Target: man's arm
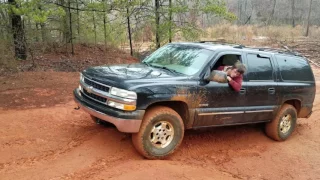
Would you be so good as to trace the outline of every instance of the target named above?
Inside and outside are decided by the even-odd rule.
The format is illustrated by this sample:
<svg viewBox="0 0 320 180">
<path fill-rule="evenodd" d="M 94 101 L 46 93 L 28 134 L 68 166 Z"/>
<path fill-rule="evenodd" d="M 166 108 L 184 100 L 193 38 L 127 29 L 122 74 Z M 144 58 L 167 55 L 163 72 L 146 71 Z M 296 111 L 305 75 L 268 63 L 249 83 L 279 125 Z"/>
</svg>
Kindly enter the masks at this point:
<svg viewBox="0 0 320 180">
<path fill-rule="evenodd" d="M 239 92 L 242 86 L 242 78 L 243 80 L 242 76 L 238 77 L 237 77 L 233 79 L 231 78 L 227 78 L 232 80 L 229 80 L 229 83 L 232 88 L 237 92 Z"/>
</svg>

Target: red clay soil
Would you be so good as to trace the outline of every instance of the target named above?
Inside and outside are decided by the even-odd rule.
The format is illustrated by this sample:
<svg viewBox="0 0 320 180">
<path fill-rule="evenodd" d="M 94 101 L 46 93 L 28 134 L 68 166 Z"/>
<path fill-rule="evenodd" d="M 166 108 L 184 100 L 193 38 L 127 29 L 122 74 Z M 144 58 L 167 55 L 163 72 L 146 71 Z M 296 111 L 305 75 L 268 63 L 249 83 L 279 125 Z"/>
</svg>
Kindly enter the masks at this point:
<svg viewBox="0 0 320 180">
<path fill-rule="evenodd" d="M 114 128 L 94 124 L 88 114 L 74 109 L 75 104 L 72 100 L 72 90 L 77 86 L 79 73 L 45 72 L 25 72 L 7 77 L 0 77 L 0 179 L 124 179 L 221 179 L 320 179 L 320 124 L 319 120 L 320 112 L 320 95 L 318 91 L 314 105 L 314 114 L 308 119 L 299 119 L 297 128 L 291 137 L 286 142 L 276 142 L 265 136 L 262 125 L 250 125 L 186 131 L 184 140 L 178 150 L 166 160 L 146 160 L 137 153 L 132 144 L 130 135 L 120 133 Z M 317 87 L 319 90 L 320 70 L 314 68 L 318 83 Z"/>
</svg>

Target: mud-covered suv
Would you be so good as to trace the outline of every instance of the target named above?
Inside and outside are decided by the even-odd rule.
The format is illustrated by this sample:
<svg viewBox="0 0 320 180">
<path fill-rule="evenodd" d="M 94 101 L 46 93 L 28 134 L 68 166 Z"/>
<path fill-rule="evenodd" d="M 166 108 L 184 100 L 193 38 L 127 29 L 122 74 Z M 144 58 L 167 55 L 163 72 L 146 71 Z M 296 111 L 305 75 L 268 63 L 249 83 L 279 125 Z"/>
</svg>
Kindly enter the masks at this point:
<svg viewBox="0 0 320 180">
<path fill-rule="evenodd" d="M 106 121 L 115 125 L 119 131 L 132 134 L 132 140 L 136 150 L 148 159 L 162 159 L 175 151 L 181 143 L 186 129 L 206 127 L 223 126 L 256 123 L 265 123 L 266 134 L 273 139 L 279 141 L 286 140 L 295 129 L 297 118 L 307 118 L 311 115 L 315 96 L 315 79 L 307 59 L 295 53 L 285 52 L 269 49 L 247 47 L 239 45 L 200 42 L 198 43 L 171 43 L 164 46 L 145 58 L 141 63 L 91 67 L 83 71 L 80 76 L 80 85 L 74 92 L 75 101 L 84 111 L 88 112 L 95 121 Z M 244 74 L 242 87 L 239 92 L 235 91 L 226 83 L 212 81 L 211 74 L 218 67 L 222 65 L 232 65 L 239 60 L 246 65 L 248 71 Z"/>
</svg>

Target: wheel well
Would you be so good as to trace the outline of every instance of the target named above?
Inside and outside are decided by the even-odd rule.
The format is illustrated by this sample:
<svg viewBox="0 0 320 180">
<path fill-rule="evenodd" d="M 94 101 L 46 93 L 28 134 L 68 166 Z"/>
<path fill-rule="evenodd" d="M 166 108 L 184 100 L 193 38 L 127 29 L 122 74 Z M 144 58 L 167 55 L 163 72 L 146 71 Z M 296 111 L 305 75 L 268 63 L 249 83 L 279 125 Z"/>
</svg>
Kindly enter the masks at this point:
<svg viewBox="0 0 320 180">
<path fill-rule="evenodd" d="M 300 100 L 295 99 L 293 100 L 288 100 L 283 103 L 289 104 L 293 106 L 294 106 L 297 111 L 297 113 L 299 113 L 301 108 L 301 104 Z"/>
<path fill-rule="evenodd" d="M 190 116 L 188 109 L 188 105 L 184 102 L 180 101 L 166 101 L 162 102 L 158 102 L 153 104 L 149 106 L 148 107 L 146 110 L 155 106 L 165 106 L 170 108 L 177 112 L 181 117 L 184 123 L 184 127 L 185 126 L 188 124 Z"/>
</svg>

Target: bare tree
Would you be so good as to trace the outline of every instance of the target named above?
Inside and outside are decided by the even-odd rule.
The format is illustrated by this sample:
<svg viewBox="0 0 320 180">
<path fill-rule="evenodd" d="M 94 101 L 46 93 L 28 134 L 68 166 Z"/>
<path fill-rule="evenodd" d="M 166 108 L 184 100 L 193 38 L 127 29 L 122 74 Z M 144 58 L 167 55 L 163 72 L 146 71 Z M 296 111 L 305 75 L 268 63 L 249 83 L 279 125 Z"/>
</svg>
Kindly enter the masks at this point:
<svg viewBox="0 0 320 180">
<path fill-rule="evenodd" d="M 307 23 L 307 27 L 305 35 L 306 36 L 310 35 L 309 34 L 310 19 L 312 4 L 312 0 L 310 0 L 308 14 Z"/>
<path fill-rule="evenodd" d="M 78 0 L 76 0 L 76 5 L 77 11 L 76 9 L 77 13 L 77 27 L 78 41 L 81 42 L 80 31 L 80 18 L 79 9 L 79 5 Z"/>
<path fill-rule="evenodd" d="M 128 35 L 130 47 L 130 53 L 132 57 L 133 55 L 132 39 L 131 28 L 130 19 L 129 6 L 130 4 L 128 3 L 126 8 L 127 12 L 127 21 Z M 129 1 L 130 3 L 130 0 Z"/>
<path fill-rule="evenodd" d="M 93 12 L 93 22 L 94 30 L 95 44 L 97 44 L 97 37 L 96 24 L 95 16 L 95 12 Z"/>
<path fill-rule="evenodd" d="M 172 0 L 169 0 L 169 43 L 173 42 L 172 41 Z"/>
<path fill-rule="evenodd" d="M 238 24 L 241 24 L 242 16 L 242 0 L 238 0 Z"/>
<path fill-rule="evenodd" d="M 294 14 L 295 6 L 295 0 L 292 0 L 292 6 L 291 10 L 293 11 L 291 11 L 292 17 L 292 27 L 295 27 L 295 18 Z"/>
<path fill-rule="evenodd" d="M 107 26 L 106 28 L 107 25 L 106 21 L 107 17 L 107 7 L 106 0 L 103 0 L 103 5 L 104 9 L 106 12 L 103 12 L 103 21 L 104 35 L 104 43 L 106 48 L 107 42 L 107 31 L 106 30 Z"/>
<path fill-rule="evenodd" d="M 161 44 L 160 46 L 160 11 L 159 13 L 160 5 L 160 0 L 155 0 L 155 15 L 156 31 L 156 48 L 160 48 Z"/>
<path fill-rule="evenodd" d="M 72 16 L 70 8 L 71 8 L 71 4 L 70 0 L 68 0 L 68 6 L 69 20 L 69 26 L 70 30 L 69 28 L 70 34 L 70 41 L 71 45 L 72 55 L 74 55 L 74 50 L 73 39 L 72 24 Z"/>
<path fill-rule="evenodd" d="M 27 57 L 26 48 L 25 37 L 25 33 L 23 27 L 23 23 L 20 15 L 17 15 L 12 9 L 11 12 L 10 16 L 11 20 L 11 28 L 13 36 L 14 46 L 15 52 L 15 56 L 16 58 L 25 60 Z M 18 6 L 15 0 L 8 0 L 9 4 L 13 7 L 18 7 Z"/>
<path fill-rule="evenodd" d="M 269 19 L 268 24 L 270 25 L 272 21 L 274 21 L 275 8 L 276 6 L 277 1 L 275 0 L 273 0 L 273 4 L 270 18 Z"/>
</svg>

